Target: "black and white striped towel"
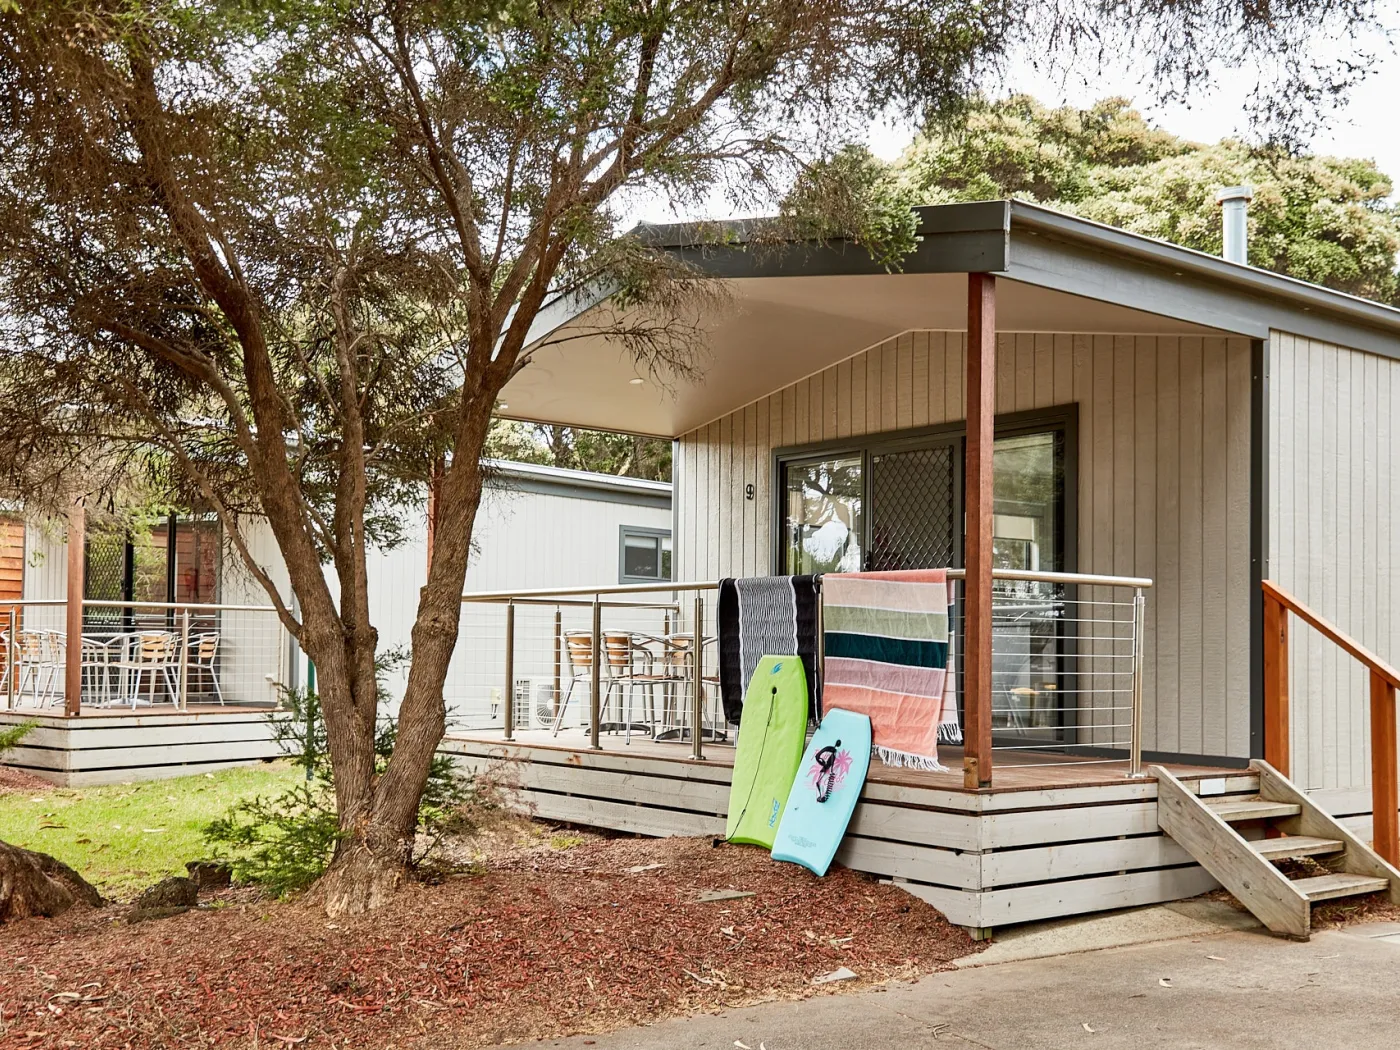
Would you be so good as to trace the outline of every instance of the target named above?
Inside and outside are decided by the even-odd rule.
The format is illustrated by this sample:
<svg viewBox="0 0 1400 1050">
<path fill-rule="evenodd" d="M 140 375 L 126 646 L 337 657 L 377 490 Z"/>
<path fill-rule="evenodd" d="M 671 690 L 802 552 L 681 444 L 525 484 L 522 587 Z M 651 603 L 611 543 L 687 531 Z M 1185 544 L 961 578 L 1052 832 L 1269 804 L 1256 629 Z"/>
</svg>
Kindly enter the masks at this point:
<svg viewBox="0 0 1400 1050">
<path fill-rule="evenodd" d="M 762 577 L 721 580 L 719 589 L 718 632 L 720 651 L 720 688 L 727 721 L 737 724 L 741 718 L 744 692 L 761 656 L 797 655 L 802 661 L 806 674 L 811 718 L 819 719 L 820 709 L 815 670 L 818 614 L 816 576 L 807 575 Z"/>
</svg>

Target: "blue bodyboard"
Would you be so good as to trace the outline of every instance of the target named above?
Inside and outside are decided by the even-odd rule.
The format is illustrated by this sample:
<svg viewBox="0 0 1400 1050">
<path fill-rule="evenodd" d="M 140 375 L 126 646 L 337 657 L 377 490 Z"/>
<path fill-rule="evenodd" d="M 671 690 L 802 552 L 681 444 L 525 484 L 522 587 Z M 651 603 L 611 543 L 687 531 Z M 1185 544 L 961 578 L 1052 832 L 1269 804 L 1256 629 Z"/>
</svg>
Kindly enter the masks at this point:
<svg viewBox="0 0 1400 1050">
<path fill-rule="evenodd" d="M 772 850 L 774 859 L 801 864 L 820 876 L 825 874 L 844 836 L 867 775 L 871 752 L 871 726 L 868 716 L 834 708 L 826 714 L 803 755 L 796 781 L 790 791 Z"/>
</svg>

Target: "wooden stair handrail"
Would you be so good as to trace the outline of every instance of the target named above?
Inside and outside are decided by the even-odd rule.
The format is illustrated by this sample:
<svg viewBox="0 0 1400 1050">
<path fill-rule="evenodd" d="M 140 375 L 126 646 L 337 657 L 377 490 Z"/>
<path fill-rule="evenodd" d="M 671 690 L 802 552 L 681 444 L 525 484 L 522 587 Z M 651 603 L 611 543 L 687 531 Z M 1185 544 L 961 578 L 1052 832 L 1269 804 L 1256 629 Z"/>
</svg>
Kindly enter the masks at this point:
<svg viewBox="0 0 1400 1050">
<path fill-rule="evenodd" d="M 1291 612 L 1369 669 L 1369 698 L 1371 737 L 1373 844 L 1375 851 L 1392 866 L 1400 866 L 1400 763 L 1397 759 L 1396 699 L 1400 681 L 1399 671 L 1272 581 L 1265 580 L 1261 582 L 1264 599 L 1264 749 L 1266 761 L 1287 777 L 1291 765 L 1289 674 L 1289 637 L 1287 612 Z"/>
<path fill-rule="evenodd" d="M 1383 659 L 1355 640 L 1330 621 L 1318 614 L 1292 594 L 1267 579 L 1261 584 L 1265 595 L 1281 604 L 1391 685 L 1400 689 L 1400 672 Z"/>
</svg>

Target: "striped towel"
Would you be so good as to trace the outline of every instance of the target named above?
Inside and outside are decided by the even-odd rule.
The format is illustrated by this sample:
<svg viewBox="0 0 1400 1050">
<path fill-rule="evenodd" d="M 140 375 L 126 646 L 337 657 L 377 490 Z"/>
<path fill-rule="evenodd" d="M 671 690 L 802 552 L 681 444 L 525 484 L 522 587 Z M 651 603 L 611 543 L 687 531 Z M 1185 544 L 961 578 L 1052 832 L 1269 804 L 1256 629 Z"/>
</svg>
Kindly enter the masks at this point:
<svg viewBox="0 0 1400 1050">
<path fill-rule="evenodd" d="M 806 673 L 811 717 L 819 717 L 816 675 L 817 599 L 815 577 L 808 575 L 725 579 L 720 581 L 718 615 L 721 696 L 727 722 L 739 724 L 744 694 L 760 659 L 766 655 L 800 657 Z"/>
<path fill-rule="evenodd" d="M 875 755 L 887 764 L 936 771 L 947 771 L 938 761 L 937 742 L 961 742 L 961 732 L 951 691 L 946 689 L 949 643 L 947 570 L 921 570 L 877 573 L 829 574 L 821 577 L 824 641 L 824 709 L 841 708 L 870 716 Z"/>
</svg>

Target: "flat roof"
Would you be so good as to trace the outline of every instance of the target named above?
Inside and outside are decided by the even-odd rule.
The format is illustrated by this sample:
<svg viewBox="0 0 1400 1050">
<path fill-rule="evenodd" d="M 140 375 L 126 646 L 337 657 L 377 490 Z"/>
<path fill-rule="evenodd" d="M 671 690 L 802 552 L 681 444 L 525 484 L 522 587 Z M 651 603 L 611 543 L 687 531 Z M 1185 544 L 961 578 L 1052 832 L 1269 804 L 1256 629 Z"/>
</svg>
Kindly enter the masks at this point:
<svg viewBox="0 0 1400 1050">
<path fill-rule="evenodd" d="M 606 291 L 556 301 L 543 310 L 531 332 L 531 361 L 502 392 L 509 417 L 675 437 L 908 330 L 964 331 L 966 324 L 965 273 L 988 272 L 999 275 L 997 326 L 1000 332 L 1268 337 L 1273 329 L 1400 358 L 1400 309 L 1021 201 L 1000 200 L 918 207 L 918 244 L 897 273 L 886 272 L 855 242 L 772 241 L 762 220 L 639 226 L 632 234 L 727 282 L 731 301 L 704 319 L 706 350 L 699 382 L 645 375 L 617 340 L 589 329 L 591 312 L 607 299 Z"/>
<path fill-rule="evenodd" d="M 511 490 L 569 497 L 630 503 L 635 505 L 670 508 L 672 499 L 672 485 L 667 482 L 496 459 L 483 460 L 487 472 L 487 482 Z"/>
</svg>

